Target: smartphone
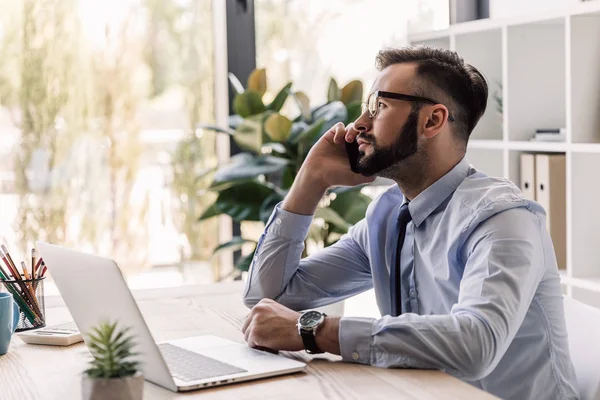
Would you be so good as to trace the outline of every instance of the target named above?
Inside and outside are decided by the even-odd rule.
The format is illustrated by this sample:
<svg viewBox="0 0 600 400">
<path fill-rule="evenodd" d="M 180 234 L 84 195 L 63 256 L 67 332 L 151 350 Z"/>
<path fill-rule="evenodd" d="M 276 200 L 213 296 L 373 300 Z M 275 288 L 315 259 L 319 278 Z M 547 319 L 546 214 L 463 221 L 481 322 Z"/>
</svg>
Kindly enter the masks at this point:
<svg viewBox="0 0 600 400">
<path fill-rule="evenodd" d="M 346 151 L 351 169 L 353 172 L 358 173 L 358 160 L 360 155 L 359 150 L 359 146 L 356 139 L 352 142 L 348 142 L 344 140 Z"/>
</svg>

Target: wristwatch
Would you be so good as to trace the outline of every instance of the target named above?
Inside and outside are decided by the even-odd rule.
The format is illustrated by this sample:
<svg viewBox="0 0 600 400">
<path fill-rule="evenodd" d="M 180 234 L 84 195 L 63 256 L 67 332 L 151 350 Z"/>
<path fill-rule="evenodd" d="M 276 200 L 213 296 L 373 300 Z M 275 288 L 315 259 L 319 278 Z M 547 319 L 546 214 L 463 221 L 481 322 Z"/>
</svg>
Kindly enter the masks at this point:
<svg viewBox="0 0 600 400">
<path fill-rule="evenodd" d="M 326 314 L 315 310 L 307 310 L 300 316 L 297 323 L 298 331 L 303 341 L 306 352 L 310 354 L 318 354 L 323 352 L 318 346 L 316 342 L 316 330 L 322 325 L 325 320 Z"/>
</svg>

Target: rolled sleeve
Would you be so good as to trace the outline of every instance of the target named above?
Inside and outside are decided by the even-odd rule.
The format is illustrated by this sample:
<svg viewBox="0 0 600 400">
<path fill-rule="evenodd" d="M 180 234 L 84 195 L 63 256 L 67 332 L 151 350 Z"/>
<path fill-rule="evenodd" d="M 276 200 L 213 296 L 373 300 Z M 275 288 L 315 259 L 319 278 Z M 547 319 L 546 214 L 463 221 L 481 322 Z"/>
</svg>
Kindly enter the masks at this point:
<svg viewBox="0 0 600 400">
<path fill-rule="evenodd" d="M 313 219 L 313 215 L 301 215 L 289 212 L 281 208 L 281 203 L 276 206 L 275 211 L 272 215 L 266 227 L 266 232 L 289 240 L 302 241 L 306 238 Z"/>
<path fill-rule="evenodd" d="M 340 352 L 344 361 L 365 364 L 371 364 L 372 336 L 372 327 L 374 319 L 370 318 L 352 317 L 344 317 L 340 319 L 339 336 Z"/>
</svg>

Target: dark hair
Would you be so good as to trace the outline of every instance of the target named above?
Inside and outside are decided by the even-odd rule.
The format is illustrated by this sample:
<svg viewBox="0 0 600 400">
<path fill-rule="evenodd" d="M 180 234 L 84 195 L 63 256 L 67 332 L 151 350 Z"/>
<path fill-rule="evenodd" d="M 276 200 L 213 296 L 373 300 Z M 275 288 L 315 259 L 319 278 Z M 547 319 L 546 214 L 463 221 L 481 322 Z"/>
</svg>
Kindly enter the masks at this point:
<svg viewBox="0 0 600 400">
<path fill-rule="evenodd" d="M 393 48 L 381 50 L 376 57 L 376 66 L 380 71 L 393 64 L 406 63 L 417 63 L 417 79 L 413 85 L 414 95 L 431 98 L 447 106 L 451 114 L 455 119 L 453 130 L 466 144 L 471 133 L 486 109 L 488 94 L 488 88 L 485 77 L 474 67 L 466 63 L 456 52 L 424 46 L 408 46 L 410 47 Z"/>
</svg>

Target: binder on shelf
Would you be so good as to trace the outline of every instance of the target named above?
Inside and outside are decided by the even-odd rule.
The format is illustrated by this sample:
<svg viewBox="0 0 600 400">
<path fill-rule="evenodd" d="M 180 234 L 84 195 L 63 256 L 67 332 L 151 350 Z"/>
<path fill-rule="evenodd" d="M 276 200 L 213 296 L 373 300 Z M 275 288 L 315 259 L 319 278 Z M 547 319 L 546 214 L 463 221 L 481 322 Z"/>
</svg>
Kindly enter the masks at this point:
<svg viewBox="0 0 600 400">
<path fill-rule="evenodd" d="M 542 205 L 546 211 L 547 215 L 547 226 L 552 239 L 559 269 L 566 269 L 566 163 L 564 154 L 537 154 L 535 157 L 536 181 L 536 201 Z"/>
<path fill-rule="evenodd" d="M 523 194 L 525 198 L 532 200 L 536 200 L 536 182 L 535 159 L 535 154 L 522 153 L 520 156 L 520 187 Z"/>
</svg>

